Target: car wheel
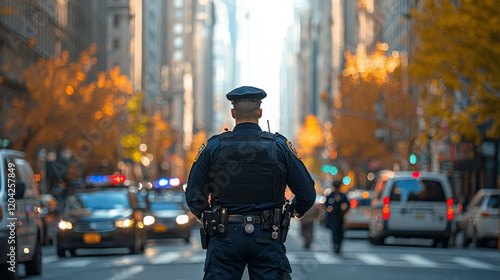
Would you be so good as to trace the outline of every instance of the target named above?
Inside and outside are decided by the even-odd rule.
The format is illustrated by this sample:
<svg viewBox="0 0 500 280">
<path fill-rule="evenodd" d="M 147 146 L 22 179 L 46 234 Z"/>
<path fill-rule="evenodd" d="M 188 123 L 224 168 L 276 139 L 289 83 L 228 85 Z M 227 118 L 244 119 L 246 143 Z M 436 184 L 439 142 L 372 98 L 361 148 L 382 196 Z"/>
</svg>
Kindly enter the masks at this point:
<svg viewBox="0 0 500 280">
<path fill-rule="evenodd" d="M 449 247 L 450 239 L 449 237 L 444 237 L 440 239 L 439 239 L 442 248 L 447 248 Z"/>
<path fill-rule="evenodd" d="M 17 280 L 19 279 L 18 272 L 18 264 L 14 272 L 7 270 L 12 266 L 3 264 L 1 265 L 0 266 L 0 279 L 5 280 Z"/>
<path fill-rule="evenodd" d="M 141 248 L 143 247 L 142 242 L 139 237 L 139 241 L 138 239 L 138 235 L 136 234 L 134 238 L 134 242 L 132 246 L 132 247 L 129 248 L 131 254 L 138 254 L 142 253 L 142 252 Z"/>
<path fill-rule="evenodd" d="M 370 237 L 369 240 L 371 244 L 376 245 L 382 245 L 386 244 L 384 242 L 385 238 L 383 237 L 374 238 Z"/>
<path fill-rule="evenodd" d="M 11 269 L 11 265 L 9 264 L 3 264 L 5 263 L 0 264 L 0 279 L 5 280 L 18 280 L 19 278 L 18 271 L 19 265 L 17 261 L 17 256 L 15 256 L 16 265 L 14 271 L 8 270 Z"/>
<path fill-rule="evenodd" d="M 67 250 L 58 247 L 57 249 L 57 253 L 58 257 L 66 257 L 65 252 Z"/>
<path fill-rule="evenodd" d="M 476 247 L 483 247 L 484 245 L 484 244 L 483 240 L 478 238 L 477 233 L 475 228 L 473 232 L 472 242 L 472 244 L 473 242 Z"/>
<path fill-rule="evenodd" d="M 27 275 L 40 275 L 42 271 L 42 259 L 41 248 L 40 239 L 38 239 L 38 241 L 35 247 L 35 251 L 33 259 L 25 263 L 26 276 Z"/>
</svg>

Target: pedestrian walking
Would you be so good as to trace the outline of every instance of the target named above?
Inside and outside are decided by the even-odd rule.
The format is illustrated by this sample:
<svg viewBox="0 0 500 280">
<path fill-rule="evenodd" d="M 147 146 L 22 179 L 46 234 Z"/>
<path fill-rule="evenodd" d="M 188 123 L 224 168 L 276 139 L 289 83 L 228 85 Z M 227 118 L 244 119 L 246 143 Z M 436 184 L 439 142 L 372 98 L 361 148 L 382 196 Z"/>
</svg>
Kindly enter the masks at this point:
<svg viewBox="0 0 500 280">
<path fill-rule="evenodd" d="M 212 137 L 200 146 L 190 171 L 186 191 L 186 200 L 193 214 L 202 221 L 201 234 L 202 247 L 207 249 L 204 280 L 240 279 L 247 266 L 250 279 L 291 279 L 291 269 L 284 244 L 291 216 L 301 217 L 313 205 L 315 198 L 314 182 L 291 142 L 281 134 L 262 131 L 258 123 L 262 115 L 261 100 L 267 96 L 263 89 L 247 86 L 234 89 L 225 96 L 232 102 L 231 114 L 236 124 L 233 130 Z M 286 203 L 285 193 L 287 185 L 295 196 L 292 204 Z"/>
<path fill-rule="evenodd" d="M 304 238 L 304 248 L 306 249 L 310 249 L 313 240 L 314 234 L 314 226 L 317 219 L 319 219 L 319 211 L 318 207 L 315 205 L 309 209 L 300 220 L 301 224 L 301 233 Z"/>
<path fill-rule="evenodd" d="M 336 179 L 333 183 L 333 191 L 327 196 L 326 201 L 324 205 L 326 214 L 326 225 L 332 232 L 333 249 L 336 254 L 340 252 L 344 234 L 344 216 L 346 212 L 350 209 L 349 203 L 345 194 L 340 191 L 341 182 Z"/>
</svg>

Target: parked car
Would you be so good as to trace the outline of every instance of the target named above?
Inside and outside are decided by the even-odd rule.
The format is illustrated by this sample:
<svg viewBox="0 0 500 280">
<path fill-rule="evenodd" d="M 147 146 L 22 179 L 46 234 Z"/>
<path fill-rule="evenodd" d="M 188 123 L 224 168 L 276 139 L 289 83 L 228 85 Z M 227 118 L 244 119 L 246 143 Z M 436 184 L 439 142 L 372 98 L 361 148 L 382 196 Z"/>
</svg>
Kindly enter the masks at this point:
<svg viewBox="0 0 500 280">
<path fill-rule="evenodd" d="M 58 224 L 60 219 L 60 213 L 59 204 L 53 196 L 49 194 L 42 194 L 41 197 L 42 213 L 41 213 L 43 228 L 44 236 L 44 240 L 43 245 L 52 245 L 54 240 L 56 239 L 57 235 Z"/>
<path fill-rule="evenodd" d="M 129 248 L 131 254 L 136 254 L 143 253 L 147 239 L 147 235 L 144 227 L 142 210 L 138 206 L 137 197 L 127 189 L 119 186 L 103 185 L 97 187 L 91 187 L 69 196 L 65 201 L 65 208 L 61 215 L 61 220 L 58 225 L 57 242 L 57 253 L 59 257 L 66 257 L 65 251 L 69 251 L 71 255 L 75 255 L 75 250 L 79 248 Z"/>
<path fill-rule="evenodd" d="M 372 207 L 372 214 L 369 223 L 369 241 L 374 244 L 383 244 L 386 237 L 390 236 L 408 238 L 416 237 L 433 239 L 435 245 L 441 243 L 443 247 L 447 247 L 451 233 L 454 215 L 452 193 L 450 184 L 445 174 L 423 171 L 395 172 L 393 176 L 387 180 L 380 193 L 380 197 Z"/>
<path fill-rule="evenodd" d="M 25 264 L 25 270 L 27 275 L 40 275 L 42 271 L 42 258 L 41 249 L 44 237 L 41 215 L 42 210 L 39 191 L 32 169 L 23 152 L 5 149 L 0 149 L 0 211 L 0 254 L 0 279 L 18 279 L 18 266 L 13 273 L 8 270 L 15 262 L 9 263 L 17 257 L 17 262 Z M 14 244 L 10 237 L 13 231 L 16 237 Z M 11 247 L 15 247 L 15 252 L 11 251 Z M 17 220 L 11 220 L 8 218 L 14 218 Z"/>
<path fill-rule="evenodd" d="M 500 193 L 500 189 L 481 189 L 473 197 L 463 217 L 462 224 L 463 233 L 464 233 L 463 243 L 464 247 L 468 247 L 470 243 L 474 243 L 478 247 L 487 246 L 489 241 L 498 240 L 499 234 L 499 213 Z"/>
<path fill-rule="evenodd" d="M 347 195 L 347 199 L 349 200 L 350 208 L 345 217 L 344 225 L 346 230 L 367 230 L 369 221 L 371 216 L 371 198 L 372 192 L 360 189 L 355 189 L 350 191 Z"/>
</svg>

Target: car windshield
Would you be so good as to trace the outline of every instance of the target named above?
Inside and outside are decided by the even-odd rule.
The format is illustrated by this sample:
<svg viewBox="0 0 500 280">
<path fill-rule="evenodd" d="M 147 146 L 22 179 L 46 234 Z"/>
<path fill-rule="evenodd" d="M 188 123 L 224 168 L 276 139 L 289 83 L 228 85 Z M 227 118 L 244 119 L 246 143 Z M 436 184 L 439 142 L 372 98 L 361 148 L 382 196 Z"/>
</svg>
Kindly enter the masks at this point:
<svg viewBox="0 0 500 280">
<path fill-rule="evenodd" d="M 152 211 L 174 210 L 181 210 L 183 209 L 182 205 L 178 203 L 164 202 L 151 202 L 150 206 Z"/>
<path fill-rule="evenodd" d="M 390 199 L 392 201 L 400 201 L 404 202 L 409 201 L 446 201 L 446 200 L 442 185 L 438 181 L 430 180 L 406 179 L 396 180 L 391 192 Z"/>
<path fill-rule="evenodd" d="M 111 209 L 123 209 L 130 208 L 130 205 L 128 197 L 125 193 L 121 192 L 94 192 L 92 193 L 83 193 L 74 195 L 69 197 L 66 202 L 66 210 L 91 209 L 95 210 L 102 209 L 106 210 Z"/>
</svg>

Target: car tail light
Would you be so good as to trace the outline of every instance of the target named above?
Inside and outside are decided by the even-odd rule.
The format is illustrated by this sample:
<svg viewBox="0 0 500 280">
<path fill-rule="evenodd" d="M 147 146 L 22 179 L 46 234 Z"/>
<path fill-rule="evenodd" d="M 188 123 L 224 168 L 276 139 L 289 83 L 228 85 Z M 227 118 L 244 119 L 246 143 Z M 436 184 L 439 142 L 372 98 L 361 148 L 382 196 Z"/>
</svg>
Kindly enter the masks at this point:
<svg viewBox="0 0 500 280">
<path fill-rule="evenodd" d="M 358 203 L 357 199 L 352 199 L 350 202 L 350 206 L 351 208 L 355 208 L 358 204 Z"/>
<path fill-rule="evenodd" d="M 447 201 L 448 208 L 447 211 L 447 219 L 449 220 L 453 220 L 454 215 L 453 204 L 453 199 L 449 198 Z"/>
<path fill-rule="evenodd" d="M 388 220 L 390 216 L 390 212 L 389 205 L 390 201 L 389 197 L 385 197 L 383 200 L 383 204 L 384 204 L 382 211 L 382 217 L 384 220 Z"/>
<path fill-rule="evenodd" d="M 0 220 L 2 220 L 3 216 L 2 209 L 1 205 L 0 207 Z"/>
<path fill-rule="evenodd" d="M 482 217 L 487 218 L 491 217 L 491 214 L 487 212 L 481 212 L 480 215 Z"/>
</svg>

